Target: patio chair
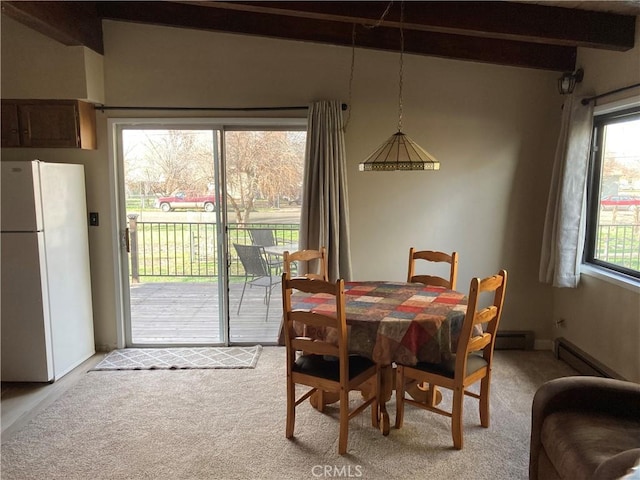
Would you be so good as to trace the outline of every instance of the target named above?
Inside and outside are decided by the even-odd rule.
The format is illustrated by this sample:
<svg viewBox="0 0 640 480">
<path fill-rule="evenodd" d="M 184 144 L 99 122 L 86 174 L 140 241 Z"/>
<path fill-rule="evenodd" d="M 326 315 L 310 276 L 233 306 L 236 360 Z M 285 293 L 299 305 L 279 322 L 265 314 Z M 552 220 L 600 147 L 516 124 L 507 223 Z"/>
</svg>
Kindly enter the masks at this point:
<svg viewBox="0 0 640 480">
<path fill-rule="evenodd" d="M 328 281 L 328 270 L 326 252 L 326 247 L 322 247 L 318 250 L 303 250 L 292 252 L 284 251 L 284 272 L 288 277 L 292 277 L 292 271 L 297 271 L 296 262 L 307 262 L 307 269 L 301 270 L 306 272 L 302 276 L 313 279 L 318 279 Z M 317 263 L 315 271 L 311 271 L 308 267 L 313 262 Z"/>
<path fill-rule="evenodd" d="M 272 229 L 262 229 L 264 228 L 256 229 L 249 229 L 249 234 L 253 245 L 268 247 L 277 245 L 277 240 Z M 267 254 L 266 256 L 269 266 L 275 270 L 278 275 L 282 272 L 283 260 L 278 256 Z"/>
<path fill-rule="evenodd" d="M 407 282 L 418 282 L 427 285 L 441 286 L 451 290 L 455 290 L 457 279 L 458 257 L 457 251 L 449 254 L 443 252 L 433 251 L 417 251 L 412 247 L 410 250 L 409 258 Z M 450 270 L 448 279 L 437 276 L 429 275 L 415 274 L 415 260 L 424 260 L 430 262 L 442 262 L 450 264 Z"/>
<path fill-rule="evenodd" d="M 265 288 L 265 297 L 264 301 L 267 307 L 266 312 L 265 321 L 268 321 L 270 299 L 272 288 L 282 281 L 279 275 L 273 275 L 266 259 L 266 255 L 262 246 L 250 245 L 233 244 L 236 251 L 245 271 L 245 276 L 243 288 L 237 312 L 239 314 L 247 285 L 251 287 L 256 286 Z"/>
</svg>

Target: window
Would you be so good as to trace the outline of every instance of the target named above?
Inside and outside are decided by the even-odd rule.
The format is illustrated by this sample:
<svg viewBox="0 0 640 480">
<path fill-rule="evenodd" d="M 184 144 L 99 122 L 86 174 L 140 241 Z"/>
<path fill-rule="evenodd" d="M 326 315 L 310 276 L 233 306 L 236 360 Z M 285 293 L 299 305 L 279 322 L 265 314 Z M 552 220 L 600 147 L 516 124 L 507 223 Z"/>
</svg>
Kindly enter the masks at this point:
<svg viewBox="0 0 640 480">
<path fill-rule="evenodd" d="M 640 106 L 629 109 L 610 113 L 596 114 L 594 121 L 593 139 L 588 194 L 587 235 L 585 249 L 585 261 L 616 272 L 640 279 Z"/>
</svg>

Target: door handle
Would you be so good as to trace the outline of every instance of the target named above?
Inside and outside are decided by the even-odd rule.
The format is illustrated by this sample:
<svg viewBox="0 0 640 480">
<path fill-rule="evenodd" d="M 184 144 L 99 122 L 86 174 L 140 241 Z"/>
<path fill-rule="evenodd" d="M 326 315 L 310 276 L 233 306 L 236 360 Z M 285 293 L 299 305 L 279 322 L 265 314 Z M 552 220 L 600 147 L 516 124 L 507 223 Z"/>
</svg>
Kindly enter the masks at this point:
<svg viewBox="0 0 640 480">
<path fill-rule="evenodd" d="M 127 227 L 124 232 L 124 236 L 123 241 L 124 239 L 124 245 L 126 249 L 126 252 L 129 253 L 131 252 L 130 245 L 130 239 L 129 228 Z"/>
</svg>

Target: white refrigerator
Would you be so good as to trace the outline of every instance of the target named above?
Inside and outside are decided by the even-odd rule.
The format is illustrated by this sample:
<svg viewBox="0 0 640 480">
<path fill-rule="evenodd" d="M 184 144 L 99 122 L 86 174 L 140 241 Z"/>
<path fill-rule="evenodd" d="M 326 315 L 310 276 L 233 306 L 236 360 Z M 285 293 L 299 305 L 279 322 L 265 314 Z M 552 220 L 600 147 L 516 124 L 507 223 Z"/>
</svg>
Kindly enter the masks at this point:
<svg viewBox="0 0 640 480">
<path fill-rule="evenodd" d="M 70 371 L 95 353 L 88 242 L 88 224 L 83 165 L 46 163 L 36 160 L 24 162 L 1 162 L 1 308 L 1 380 L 17 382 L 53 382 Z"/>
</svg>

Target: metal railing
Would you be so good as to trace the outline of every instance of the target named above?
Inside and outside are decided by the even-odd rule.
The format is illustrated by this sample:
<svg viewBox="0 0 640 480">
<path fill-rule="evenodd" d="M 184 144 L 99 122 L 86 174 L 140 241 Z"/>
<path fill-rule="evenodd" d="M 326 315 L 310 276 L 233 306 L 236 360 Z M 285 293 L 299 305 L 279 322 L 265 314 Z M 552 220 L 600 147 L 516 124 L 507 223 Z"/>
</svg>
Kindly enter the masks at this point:
<svg viewBox="0 0 640 480">
<path fill-rule="evenodd" d="M 594 257 L 599 260 L 624 267 L 633 270 L 640 271 L 640 225 L 626 224 L 616 224 L 614 225 L 599 225 L 597 235 Z"/>
<path fill-rule="evenodd" d="M 130 270 L 132 279 L 135 283 L 142 277 L 215 277 L 219 274 L 217 225 L 213 223 L 189 222 L 137 222 L 137 215 L 129 215 Z M 299 224 L 252 223 L 243 225 L 233 224 L 228 225 L 229 246 L 234 243 L 247 244 L 252 243 L 249 231 L 253 229 L 271 229 L 276 239 L 277 244 L 298 243 Z M 229 248 L 230 268 L 229 274 L 232 278 L 245 275 L 234 248 Z"/>
<path fill-rule="evenodd" d="M 130 248 L 130 269 L 133 282 L 138 281 L 140 277 L 214 277 L 218 275 L 217 229 L 215 223 L 171 222 L 136 222 L 137 215 L 130 215 L 129 220 Z M 634 270 L 640 270 L 640 225 L 599 225 L 595 255 L 597 259 Z M 251 244 L 250 229 L 273 229 L 277 244 L 298 243 L 299 224 L 252 223 L 243 225 L 233 224 L 228 225 L 229 243 Z M 244 272 L 234 249 L 230 247 L 230 277 L 244 276 Z"/>
</svg>

